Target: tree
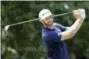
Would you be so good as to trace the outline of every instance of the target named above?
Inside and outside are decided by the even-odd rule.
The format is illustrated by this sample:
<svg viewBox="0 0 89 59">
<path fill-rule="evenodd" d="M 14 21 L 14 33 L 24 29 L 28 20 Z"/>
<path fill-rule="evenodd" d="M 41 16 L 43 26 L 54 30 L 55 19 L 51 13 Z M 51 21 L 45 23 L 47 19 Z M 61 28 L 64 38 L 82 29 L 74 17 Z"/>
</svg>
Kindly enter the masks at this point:
<svg viewBox="0 0 89 59">
<path fill-rule="evenodd" d="M 41 36 L 41 25 L 39 21 L 27 23 L 26 24 L 18 25 L 12 27 L 7 31 L 9 32 L 4 32 L 4 30 L 3 30 L 5 25 L 19 22 L 24 21 L 31 19 L 37 18 L 38 16 L 39 11 L 43 8 L 47 8 L 51 10 L 54 14 L 57 14 L 66 12 L 71 11 L 78 8 L 85 8 L 86 12 L 87 15 L 84 23 L 83 24 L 83 25 L 80 30 L 75 37 L 70 40 L 66 41 L 67 42 L 70 55 L 70 58 L 73 59 L 73 58 L 76 59 L 81 59 L 85 58 L 87 59 L 89 58 L 88 53 L 86 53 L 89 49 L 89 39 L 88 41 L 89 37 L 89 31 L 88 33 L 89 26 L 89 22 L 88 18 L 89 20 L 88 14 L 89 16 L 89 6 L 88 8 L 89 2 L 62 2 L 58 1 L 60 2 L 52 1 L 46 2 L 38 1 L 34 2 L 36 1 L 18 1 L 20 2 L 14 1 L 1 1 L 1 24 L 2 34 L 1 32 L 2 38 L 2 59 L 10 59 L 14 58 L 23 59 L 44 59 L 46 58 L 46 54 L 45 49 L 42 43 Z M 57 17 L 54 19 L 56 19 L 55 21 L 62 24 L 63 25 L 69 26 L 73 23 L 74 19 L 71 14 L 70 15 L 63 17 L 65 16 L 61 17 Z"/>
</svg>

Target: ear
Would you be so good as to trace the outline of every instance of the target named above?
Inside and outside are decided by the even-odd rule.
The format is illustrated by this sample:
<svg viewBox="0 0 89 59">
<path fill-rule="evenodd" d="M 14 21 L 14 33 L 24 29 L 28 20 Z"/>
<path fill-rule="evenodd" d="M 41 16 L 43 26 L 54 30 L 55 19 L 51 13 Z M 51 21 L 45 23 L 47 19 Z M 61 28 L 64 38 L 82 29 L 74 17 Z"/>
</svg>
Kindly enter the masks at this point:
<svg viewBox="0 0 89 59">
<path fill-rule="evenodd" d="M 44 25 L 46 25 L 45 21 L 43 20 L 39 21 Z"/>
<path fill-rule="evenodd" d="M 44 21 L 42 20 L 39 21 L 43 24 L 44 24 Z"/>
</svg>

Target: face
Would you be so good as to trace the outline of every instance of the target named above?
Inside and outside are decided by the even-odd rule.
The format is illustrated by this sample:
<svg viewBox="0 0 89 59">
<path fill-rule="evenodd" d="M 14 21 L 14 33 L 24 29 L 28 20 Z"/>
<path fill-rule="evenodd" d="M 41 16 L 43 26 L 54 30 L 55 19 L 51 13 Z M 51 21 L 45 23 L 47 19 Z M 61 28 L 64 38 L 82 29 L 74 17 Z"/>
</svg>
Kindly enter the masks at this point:
<svg viewBox="0 0 89 59">
<path fill-rule="evenodd" d="M 46 27 L 52 26 L 53 22 L 53 16 L 51 15 L 47 17 L 43 20 L 42 21 L 43 25 L 48 26 Z"/>
</svg>

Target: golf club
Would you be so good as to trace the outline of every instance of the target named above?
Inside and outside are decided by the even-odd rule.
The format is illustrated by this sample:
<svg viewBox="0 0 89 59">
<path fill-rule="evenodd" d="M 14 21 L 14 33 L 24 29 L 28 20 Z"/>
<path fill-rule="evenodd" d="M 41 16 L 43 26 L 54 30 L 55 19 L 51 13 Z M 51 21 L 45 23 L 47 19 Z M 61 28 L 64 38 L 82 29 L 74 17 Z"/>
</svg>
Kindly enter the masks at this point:
<svg viewBox="0 0 89 59">
<path fill-rule="evenodd" d="M 18 23 L 10 24 L 5 26 L 4 29 L 6 32 L 9 28 L 9 27 L 17 25 L 26 23 L 36 21 L 40 19 L 38 18 L 30 20 L 20 22 Z M 53 15 L 53 17 L 62 16 L 73 13 L 71 12 L 66 12 L 68 13 L 56 14 L 58 15 Z"/>
</svg>

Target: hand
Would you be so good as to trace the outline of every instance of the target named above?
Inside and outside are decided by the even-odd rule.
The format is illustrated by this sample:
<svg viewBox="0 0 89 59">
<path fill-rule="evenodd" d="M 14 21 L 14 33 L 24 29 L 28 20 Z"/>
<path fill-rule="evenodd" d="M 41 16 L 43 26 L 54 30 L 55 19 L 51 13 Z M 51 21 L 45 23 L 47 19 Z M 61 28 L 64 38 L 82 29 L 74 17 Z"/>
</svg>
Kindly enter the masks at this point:
<svg viewBox="0 0 89 59">
<path fill-rule="evenodd" d="M 81 19 L 80 15 L 79 10 L 74 10 L 73 13 L 74 18 L 77 19 Z"/>
<path fill-rule="evenodd" d="M 84 9 L 77 9 L 79 10 L 74 10 L 73 13 L 73 17 L 74 15 L 75 19 L 83 19 L 84 20 L 86 16 L 85 11 Z"/>
</svg>

